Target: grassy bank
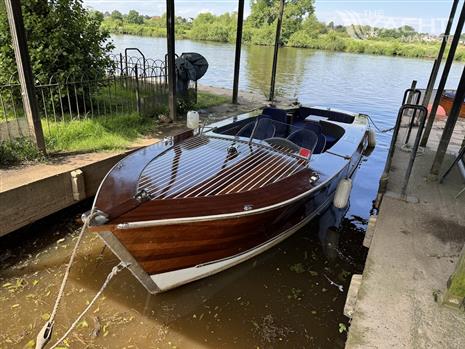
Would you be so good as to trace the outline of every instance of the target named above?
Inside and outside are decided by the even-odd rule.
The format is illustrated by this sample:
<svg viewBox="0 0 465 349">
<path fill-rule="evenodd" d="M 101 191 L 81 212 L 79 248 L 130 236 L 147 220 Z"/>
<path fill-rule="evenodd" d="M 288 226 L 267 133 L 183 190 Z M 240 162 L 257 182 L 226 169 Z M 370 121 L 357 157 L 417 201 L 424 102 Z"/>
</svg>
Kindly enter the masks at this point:
<svg viewBox="0 0 465 349">
<path fill-rule="evenodd" d="M 44 158 L 41 153 L 40 153 L 30 139 L 26 138 L 19 138 L 17 139 L 0 142 L 0 168 L 2 168 L 26 162 L 37 161 Z"/>
<path fill-rule="evenodd" d="M 42 120 L 43 127 L 47 150 L 49 154 L 61 152 L 93 152 L 125 149 L 141 137 L 153 135 L 159 125 L 157 118 L 143 117 L 135 113 L 116 113 L 92 118 L 74 119 L 69 118 L 64 121 Z M 18 138 L 18 139 L 0 142 L 0 167 L 6 167 L 28 162 L 47 160 L 35 147 L 33 143 L 27 138 Z M 196 110 L 203 109 L 230 102 L 228 97 L 199 91 L 197 103 L 190 108 Z"/>
<path fill-rule="evenodd" d="M 436 58 L 440 45 L 440 41 L 430 42 L 417 40 L 403 41 L 399 39 L 387 37 L 377 38 L 356 39 L 343 30 L 331 30 L 311 27 L 302 25 L 302 29 L 291 32 L 283 43 L 286 46 L 291 47 L 355 53 L 430 59 Z M 206 23 L 196 18 L 192 23 L 188 24 L 183 23 L 176 28 L 176 37 L 180 39 L 188 39 L 204 41 L 227 42 L 234 42 L 236 33 L 234 18 L 221 16 L 212 16 L 210 21 Z M 142 36 L 161 37 L 166 36 L 166 29 L 160 21 L 149 19 L 140 24 L 130 23 L 114 20 L 108 16 L 102 23 L 102 28 L 114 34 L 125 34 Z M 273 45 L 275 26 L 271 25 L 257 28 L 246 21 L 244 28 L 243 41 L 248 44 L 255 45 Z M 459 45 L 455 58 L 458 61 L 465 61 L 465 46 Z"/>
</svg>

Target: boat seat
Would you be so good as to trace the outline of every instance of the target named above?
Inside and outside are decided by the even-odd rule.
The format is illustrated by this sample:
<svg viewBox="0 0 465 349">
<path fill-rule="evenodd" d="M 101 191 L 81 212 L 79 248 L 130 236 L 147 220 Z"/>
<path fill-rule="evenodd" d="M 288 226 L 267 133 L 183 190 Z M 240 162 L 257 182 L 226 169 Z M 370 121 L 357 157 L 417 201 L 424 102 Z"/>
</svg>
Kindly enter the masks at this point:
<svg viewBox="0 0 465 349">
<path fill-rule="evenodd" d="M 280 137 L 285 138 L 288 136 L 289 132 L 288 130 L 289 128 L 287 123 L 284 123 L 278 120 L 275 120 L 272 116 L 264 114 L 257 116 L 257 120 L 270 119 L 268 120 L 275 121 L 277 121 L 272 123 L 275 127 L 276 131 L 274 137 Z"/>
<path fill-rule="evenodd" d="M 268 116 L 273 120 L 284 123 L 287 123 L 287 112 L 284 110 L 276 108 L 268 107 L 267 107 L 263 109 L 262 114 Z"/>
<path fill-rule="evenodd" d="M 275 133 L 276 133 L 276 129 L 273 123 L 270 119 L 264 118 L 265 119 L 260 119 L 256 121 L 252 121 L 244 126 L 237 132 L 236 137 L 251 137 L 253 132 L 253 139 L 263 140 L 274 137 Z"/>
<path fill-rule="evenodd" d="M 303 148 L 309 149 L 313 154 L 318 143 L 318 136 L 313 131 L 305 129 L 301 129 L 296 131 L 295 131 L 288 136 L 287 139 L 292 142 Z"/>
<path fill-rule="evenodd" d="M 319 122 L 311 121 L 306 120 L 304 128 L 310 130 L 314 132 L 318 135 L 322 133 L 322 128 Z"/>
<path fill-rule="evenodd" d="M 304 129 L 310 130 L 314 132 L 318 137 L 318 142 L 315 148 L 314 154 L 318 154 L 323 152 L 326 146 L 327 142 L 327 137 L 323 132 L 323 131 L 322 127 L 318 121 L 308 120 L 306 118 L 305 122 Z M 336 138 L 332 137 L 332 141 L 334 142 Z"/>
<path fill-rule="evenodd" d="M 355 118 L 353 115 L 349 115 L 342 113 L 334 113 L 327 119 L 330 121 L 340 122 L 343 123 L 352 124 Z"/>
<path fill-rule="evenodd" d="M 285 138 L 279 137 L 275 137 L 271 138 L 265 139 L 265 143 L 266 142 L 273 147 L 284 148 L 288 149 L 294 152 L 299 152 L 300 148 L 300 147 L 291 141 Z"/>
<path fill-rule="evenodd" d="M 314 150 L 315 155 L 316 154 L 319 154 L 323 152 L 324 152 L 326 145 L 326 137 L 324 134 L 320 133 L 318 136 L 318 142 Z"/>
</svg>

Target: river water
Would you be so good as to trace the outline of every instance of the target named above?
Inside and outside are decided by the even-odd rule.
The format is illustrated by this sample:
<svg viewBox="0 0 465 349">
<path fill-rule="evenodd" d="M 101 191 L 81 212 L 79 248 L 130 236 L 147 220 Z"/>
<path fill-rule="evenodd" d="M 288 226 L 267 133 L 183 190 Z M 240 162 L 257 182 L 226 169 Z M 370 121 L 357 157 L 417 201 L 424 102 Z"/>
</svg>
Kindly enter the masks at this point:
<svg viewBox="0 0 465 349">
<path fill-rule="evenodd" d="M 343 348 L 349 324 L 342 311 L 351 275 L 362 272 L 367 251 L 362 246 L 365 229 L 382 171 L 391 134 L 378 132 L 376 150 L 363 161 L 355 179 L 349 208 L 343 211 L 331 209 L 277 247 L 243 264 L 214 276 L 161 295 L 150 296 L 128 272 L 124 272 L 111 283 L 105 294 L 84 318 L 65 344 L 74 348 Z M 278 95 L 297 98 L 301 103 L 327 106 L 369 114 L 381 130 L 391 128 L 405 89 L 417 78 L 419 86 L 425 86 L 433 62 L 425 60 L 326 52 L 283 47 L 280 51 L 276 87 Z M 78 227 L 74 216 L 88 209 L 91 202 L 85 202 L 2 239 L 0 251 L 0 298 L 3 310 L 0 314 L 0 349 L 33 347 L 31 341 L 50 312 L 70 250 L 76 239 Z M 87 234 L 57 318 L 56 333 L 60 335 L 93 296 L 117 260 L 94 235 Z M 177 52 L 200 52 L 211 64 L 201 84 L 227 88 L 232 86 L 234 45 L 181 40 L 177 42 Z M 241 61 L 240 90 L 266 94 L 268 89 L 273 48 L 244 46 Z M 166 50 L 165 39 L 124 36 L 114 36 L 115 52 L 123 51 L 125 47 L 138 47 L 150 58 L 163 58 Z M 456 87 L 463 65 L 453 66 L 449 87 Z"/>
</svg>

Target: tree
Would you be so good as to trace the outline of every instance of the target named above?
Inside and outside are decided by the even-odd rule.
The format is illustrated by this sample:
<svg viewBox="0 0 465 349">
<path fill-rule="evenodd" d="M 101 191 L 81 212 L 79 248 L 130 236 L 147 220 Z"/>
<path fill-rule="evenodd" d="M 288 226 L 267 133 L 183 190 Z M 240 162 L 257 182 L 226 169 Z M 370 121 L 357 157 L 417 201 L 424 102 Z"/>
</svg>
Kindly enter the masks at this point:
<svg viewBox="0 0 465 349">
<path fill-rule="evenodd" d="M 84 9 L 81 0 L 57 0 L 53 1 L 41 0 L 22 0 L 22 9 L 33 73 L 40 82 L 45 83 L 53 76 L 57 80 L 70 74 L 94 76 L 100 76 L 104 74 L 106 69 L 111 63 L 108 54 L 114 47 L 109 41 L 109 33 L 99 30 L 103 17 L 100 12 L 90 12 Z M 0 10 L 0 82 L 7 81 L 11 75 L 16 74 L 16 66 L 7 17 L 3 1 L 1 1 Z"/>
<path fill-rule="evenodd" d="M 142 16 L 135 10 L 130 10 L 127 15 L 126 17 L 126 21 L 129 23 L 136 24 L 143 24 L 144 20 L 143 16 Z"/>
<path fill-rule="evenodd" d="M 122 13 L 116 10 L 114 10 L 113 12 L 112 10 L 110 17 L 114 20 L 118 20 L 122 21 L 123 20 L 123 16 Z"/>
<path fill-rule="evenodd" d="M 286 43 L 292 34 L 301 29 L 303 19 L 314 14 L 314 0 L 287 0 L 285 3 L 283 18 L 283 23 L 281 37 L 281 42 Z M 271 25 L 275 25 L 279 12 L 280 0 L 251 0 L 251 13 L 246 21 L 249 28 L 255 28 L 260 29 L 265 32 L 269 32 Z M 255 29 L 254 35 L 261 35 Z M 272 41 L 272 38 L 268 39 Z"/>
</svg>

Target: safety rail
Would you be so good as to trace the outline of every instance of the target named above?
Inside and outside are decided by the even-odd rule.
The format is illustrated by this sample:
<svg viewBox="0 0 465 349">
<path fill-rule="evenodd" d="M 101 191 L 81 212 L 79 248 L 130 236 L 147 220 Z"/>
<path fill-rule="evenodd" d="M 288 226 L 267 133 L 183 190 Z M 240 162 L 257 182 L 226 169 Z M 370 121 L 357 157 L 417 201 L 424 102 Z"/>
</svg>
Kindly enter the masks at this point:
<svg viewBox="0 0 465 349">
<path fill-rule="evenodd" d="M 405 91 L 402 103 L 402 106 L 407 104 L 418 105 L 420 104 L 421 96 L 422 94 L 420 90 L 414 88 L 410 88 Z M 415 115 L 412 115 L 410 120 L 406 138 L 404 144 L 408 144 L 408 143 L 410 139 L 412 129 L 414 125 L 415 119 Z M 413 103 L 412 104 L 412 100 L 416 97 L 415 96 L 417 97 L 415 102 Z"/>
<path fill-rule="evenodd" d="M 414 121 L 418 116 L 420 123 L 413 147 L 411 149 L 411 154 L 401 190 L 401 197 L 405 199 L 408 185 L 414 162 L 418 152 L 420 139 L 424 128 L 428 112 L 426 108 L 419 104 L 421 99 L 421 91 L 415 88 L 416 84 L 416 80 L 412 84 L 412 88 L 407 89 L 404 93 L 402 104 L 398 112 L 388 153 L 384 170 L 381 179 L 379 192 L 384 193 L 385 192 L 393 157 L 395 152 L 398 136 L 404 115 L 408 116 L 406 112 L 412 112 L 411 119 L 409 124 L 408 137 L 406 143 L 408 143 L 408 138 L 410 138 L 411 131 L 414 125 Z"/>
<path fill-rule="evenodd" d="M 406 172 L 404 178 L 401 190 L 401 196 L 404 200 L 407 196 L 407 189 L 409 181 L 412 171 L 414 162 L 417 155 L 420 143 L 422 133 L 424 129 L 426 120 L 428 113 L 427 108 L 422 105 L 405 104 L 400 108 L 399 112 L 400 118 L 401 118 L 405 110 L 413 110 L 414 112 L 412 118 L 413 120 L 416 116 L 417 112 L 419 112 L 419 118 L 420 122 L 415 139 L 411 152 L 409 161 Z"/>
</svg>

